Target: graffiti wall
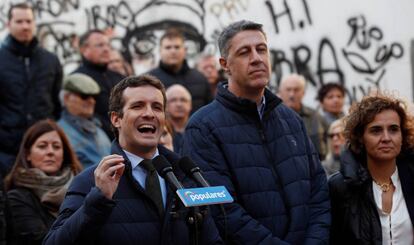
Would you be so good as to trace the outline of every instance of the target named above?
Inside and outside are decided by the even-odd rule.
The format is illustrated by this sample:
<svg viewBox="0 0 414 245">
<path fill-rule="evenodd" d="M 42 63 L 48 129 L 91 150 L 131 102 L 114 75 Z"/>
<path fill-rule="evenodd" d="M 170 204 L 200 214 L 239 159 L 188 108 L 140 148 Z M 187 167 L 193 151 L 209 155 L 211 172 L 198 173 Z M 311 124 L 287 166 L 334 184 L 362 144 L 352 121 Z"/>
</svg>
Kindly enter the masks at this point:
<svg viewBox="0 0 414 245">
<path fill-rule="evenodd" d="M 164 30 L 172 26 L 177 26 L 185 30 L 187 52 L 190 60 L 194 60 L 199 52 L 217 53 L 216 40 L 222 28 L 232 22 L 242 19 L 249 19 L 263 24 L 268 35 L 273 71 L 271 88 L 275 89 L 282 76 L 291 72 L 303 74 L 308 80 L 305 102 L 311 106 L 315 105 L 314 97 L 317 90 L 322 84 L 332 81 L 340 82 L 346 86 L 348 100 L 357 99 L 375 88 L 391 90 L 412 101 L 414 88 L 412 75 L 413 49 L 411 42 L 414 38 L 414 29 L 410 23 L 414 23 L 414 17 L 411 13 L 414 8 L 414 2 L 410 0 L 391 1 L 387 0 L 258 0 L 92 0 L 85 1 L 75 0 L 28 0 L 35 8 L 38 36 L 45 47 L 58 55 L 65 67 L 65 71 L 69 72 L 77 66 L 80 58 L 74 43 L 77 37 L 87 30 L 97 28 L 106 30 L 113 38 L 112 43 L 114 47 L 120 50 L 127 59 L 131 61 L 137 74 L 144 72 L 158 64 L 158 40 Z M 7 14 L 10 4 L 23 1 L 3 0 L 0 3 L 0 37 L 7 35 Z"/>
</svg>

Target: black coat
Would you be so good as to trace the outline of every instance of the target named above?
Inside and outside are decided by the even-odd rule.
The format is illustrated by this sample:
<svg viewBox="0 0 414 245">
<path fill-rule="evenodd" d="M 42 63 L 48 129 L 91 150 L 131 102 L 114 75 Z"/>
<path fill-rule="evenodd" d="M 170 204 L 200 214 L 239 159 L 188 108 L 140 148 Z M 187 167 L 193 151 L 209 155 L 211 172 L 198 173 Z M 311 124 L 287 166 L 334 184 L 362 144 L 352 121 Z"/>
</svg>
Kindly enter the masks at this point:
<svg viewBox="0 0 414 245">
<path fill-rule="evenodd" d="M 32 244 L 30 245 L 42 244 L 42 241 L 55 219 L 40 202 L 38 197 L 37 197 L 28 189 L 22 188 L 11 189 L 7 194 L 8 198 L 8 207 L 7 211 L 10 217 L 8 221 L 9 231 L 8 244 L 19 244 Z"/>
<path fill-rule="evenodd" d="M 341 170 L 335 174 L 329 179 L 332 213 L 331 240 L 331 244 L 351 244 L 355 245 L 360 244 L 382 244 L 382 236 L 381 225 L 373 194 L 372 185 L 372 179 L 366 168 L 356 160 L 353 154 L 349 151 L 345 151 L 341 156 Z M 397 161 L 398 172 L 400 179 L 403 193 L 411 220 L 414 221 L 414 156 L 401 154 Z"/>
<path fill-rule="evenodd" d="M 27 46 L 22 45 L 9 35 L 5 39 L 0 48 L 0 116 L 0 155 L 1 169 L 3 177 L 14 162 L 14 157 L 17 153 L 23 134 L 27 128 L 37 121 L 46 118 L 53 118 L 57 119 L 60 115 L 61 108 L 59 100 L 59 92 L 61 88 L 62 78 L 62 68 L 58 59 L 55 55 L 40 47 L 36 38 Z"/>
<path fill-rule="evenodd" d="M 163 84 L 167 88 L 174 84 L 180 84 L 187 88 L 190 93 L 192 97 L 192 113 L 199 109 L 201 107 L 207 104 L 212 101 L 212 96 L 209 84 L 205 76 L 195 69 L 189 67 L 185 60 L 181 69 L 176 73 L 172 71 L 164 64 L 161 61 L 158 67 L 148 72 L 148 73 L 160 79 Z"/>
<path fill-rule="evenodd" d="M 111 140 L 114 138 L 111 128 L 111 123 L 108 115 L 109 107 L 109 100 L 111 89 L 120 81 L 124 78 L 124 76 L 116 72 L 109 70 L 106 66 L 94 64 L 84 59 L 82 65 L 76 69 L 73 73 L 81 73 L 89 76 L 97 82 L 100 87 L 100 93 L 96 99 L 95 112 L 95 116 L 100 120 L 102 124 L 102 128 Z"/>
<path fill-rule="evenodd" d="M 57 244 L 61 245 L 70 244 L 149 244 L 153 245 L 162 244 L 189 244 L 189 231 L 185 222 L 186 212 L 167 185 L 167 203 L 164 217 L 160 217 L 154 204 L 145 193 L 144 189 L 140 185 L 133 177 L 130 163 L 118 144 L 113 142 L 112 153 L 125 156 L 125 170 L 112 200 L 107 199 L 95 185 L 94 180 L 94 172 L 96 165 L 86 169 L 82 173 L 75 177 L 68 191 L 60 210 L 60 214 L 45 239 L 44 244 Z M 204 221 L 203 227 L 200 231 L 201 235 L 200 244 L 213 244 L 222 243 L 212 218 L 208 216 Z M 159 147 L 159 153 L 164 156 L 172 163 L 178 161 L 178 156 L 163 147 Z M 182 180 L 183 174 L 175 171 L 178 178 Z"/>
</svg>

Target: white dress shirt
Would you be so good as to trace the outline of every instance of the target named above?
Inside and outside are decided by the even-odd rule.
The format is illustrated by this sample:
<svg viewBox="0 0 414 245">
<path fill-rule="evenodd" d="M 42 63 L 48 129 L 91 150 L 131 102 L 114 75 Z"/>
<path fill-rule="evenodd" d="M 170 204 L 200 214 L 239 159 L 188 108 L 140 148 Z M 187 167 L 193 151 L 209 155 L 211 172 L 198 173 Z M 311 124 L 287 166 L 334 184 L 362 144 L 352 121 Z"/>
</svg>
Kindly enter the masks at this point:
<svg viewBox="0 0 414 245">
<path fill-rule="evenodd" d="M 131 163 L 132 173 L 133 177 L 145 190 L 146 170 L 138 165 L 144 159 L 131 153 L 125 150 L 123 150 Z M 165 180 L 161 177 L 158 175 L 162 196 L 164 207 L 166 206 L 166 200 L 167 194 Z M 152 159 L 159 155 L 158 148 L 152 158 Z"/>
<path fill-rule="evenodd" d="M 391 178 L 393 184 L 395 188 L 392 199 L 392 208 L 391 213 L 386 213 L 382 211 L 382 191 L 380 187 L 373 181 L 373 189 L 374 197 L 380 219 L 382 232 L 382 244 L 387 245 L 413 245 L 414 243 L 413 225 L 411 221 L 401 187 L 401 183 L 399 177 L 397 167 L 395 171 L 392 175 Z"/>
</svg>

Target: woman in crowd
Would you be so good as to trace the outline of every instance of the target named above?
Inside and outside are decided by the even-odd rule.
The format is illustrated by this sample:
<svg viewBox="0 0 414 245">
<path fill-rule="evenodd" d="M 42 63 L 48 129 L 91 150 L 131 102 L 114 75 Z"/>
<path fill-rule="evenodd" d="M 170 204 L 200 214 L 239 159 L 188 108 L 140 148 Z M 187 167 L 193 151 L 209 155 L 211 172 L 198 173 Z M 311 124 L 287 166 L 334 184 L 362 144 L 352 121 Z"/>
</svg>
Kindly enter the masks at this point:
<svg viewBox="0 0 414 245">
<path fill-rule="evenodd" d="M 318 91 L 317 98 L 320 104 L 318 110 L 325 122 L 326 126 L 325 130 L 327 131 L 331 123 L 336 120 L 344 116 L 343 108 L 344 106 L 345 92 L 345 88 L 341 84 L 335 83 L 327 83 L 322 86 Z"/>
<path fill-rule="evenodd" d="M 339 173 L 333 175 L 329 180 L 332 210 L 332 223 L 331 240 L 333 244 L 414 244 L 414 232 L 413 228 L 414 212 L 414 157 L 412 153 L 414 146 L 414 131 L 413 118 L 409 116 L 402 101 L 388 96 L 376 95 L 366 97 L 360 102 L 351 107 L 350 114 L 346 117 L 344 134 L 348 144 L 347 150 L 341 155 L 341 169 Z"/>
<path fill-rule="evenodd" d="M 163 133 L 160 138 L 160 142 L 159 143 L 164 146 L 171 151 L 174 151 L 173 140 L 173 129 L 170 121 L 168 120 L 166 120 L 166 122 Z"/>
<path fill-rule="evenodd" d="M 10 244 L 40 244 L 54 221 L 67 189 L 74 175 L 78 174 L 81 170 L 81 166 L 65 134 L 57 125 L 54 121 L 48 119 L 37 122 L 27 130 L 24 136 L 14 165 L 10 173 L 5 179 L 5 188 L 7 192 L 8 200 L 8 210 L 10 213 L 10 226 L 11 232 L 9 235 Z"/>
<path fill-rule="evenodd" d="M 340 118 L 331 124 L 329 128 L 327 136 L 328 136 L 328 152 L 327 156 L 323 162 L 322 160 L 322 165 L 328 177 L 340 169 L 340 162 L 339 160 L 341 151 L 345 143 L 345 139 L 343 133 L 344 129 L 343 122 Z"/>
</svg>

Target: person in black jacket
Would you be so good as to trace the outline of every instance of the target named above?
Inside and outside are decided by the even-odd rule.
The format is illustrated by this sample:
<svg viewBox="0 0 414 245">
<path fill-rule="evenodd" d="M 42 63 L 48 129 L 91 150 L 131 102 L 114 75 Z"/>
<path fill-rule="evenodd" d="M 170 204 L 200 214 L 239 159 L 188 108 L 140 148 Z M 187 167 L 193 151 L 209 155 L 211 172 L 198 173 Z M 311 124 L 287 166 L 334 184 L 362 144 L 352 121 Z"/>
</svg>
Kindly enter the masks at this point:
<svg viewBox="0 0 414 245">
<path fill-rule="evenodd" d="M 110 139 L 114 139 L 111 129 L 111 125 L 108 114 L 108 104 L 110 92 L 113 86 L 125 77 L 124 76 L 107 68 L 110 61 L 110 57 L 111 47 L 109 37 L 103 32 L 101 30 L 93 29 L 82 35 L 79 41 L 80 50 L 82 57 L 82 64 L 72 73 L 80 73 L 88 75 L 96 81 L 100 87 L 100 94 L 96 97 L 95 116 L 102 122 L 102 127 Z"/>
<path fill-rule="evenodd" d="M 189 67 L 185 58 L 186 56 L 186 52 L 184 42 L 184 35 L 176 29 L 168 29 L 160 39 L 160 55 L 161 59 L 158 67 L 148 72 L 150 74 L 161 80 L 166 88 L 167 88 L 174 84 L 180 84 L 189 90 L 192 97 L 192 113 L 199 109 L 201 107 L 207 104 L 212 100 L 212 96 L 209 83 L 204 75 L 195 69 Z"/>
<path fill-rule="evenodd" d="M 63 130 L 52 120 L 46 119 L 38 122 L 31 126 L 25 134 L 13 168 L 10 173 L 5 179 L 5 187 L 8 199 L 6 211 L 10 213 L 9 225 L 8 244 L 29 244 L 33 245 L 40 244 L 55 219 L 67 189 L 73 177 L 80 172 L 82 168 Z"/>
<path fill-rule="evenodd" d="M 166 97 L 164 88 L 160 80 L 148 75 L 125 78 L 112 89 L 110 100 L 110 117 L 116 137 L 112 147 L 112 154 L 103 158 L 99 164 L 89 168 L 75 178 L 69 189 L 61 208 L 59 216 L 44 240 L 44 244 L 184 244 L 189 244 L 189 230 L 185 222 L 186 213 L 165 180 L 149 170 L 151 166 L 150 160 L 160 155 L 164 156 L 172 163 L 178 160 L 178 156 L 164 147 L 158 146 L 159 140 L 164 130 Z M 211 217 L 206 216 L 200 234 L 199 244 L 214 244 L 221 243 L 220 237 Z M 184 173 L 175 171 L 180 180 Z M 151 178 L 157 184 L 148 185 Z M 156 191 L 158 194 L 157 198 L 152 196 Z"/>
<path fill-rule="evenodd" d="M 0 48 L 0 113 L 2 116 L 0 118 L 0 171 L 2 176 L 6 175 L 13 164 L 21 141 L 25 130 L 37 121 L 46 118 L 50 118 L 59 119 L 61 108 L 58 97 L 62 81 L 62 68 L 58 59 L 55 55 L 40 47 L 37 39 L 34 35 L 35 31 L 35 23 L 33 9 L 25 3 L 10 6 L 8 14 L 8 21 L 7 26 L 10 34 L 4 40 Z"/>
<path fill-rule="evenodd" d="M 413 227 L 414 215 L 414 120 L 406 111 L 404 102 L 392 97 L 378 94 L 365 97 L 360 103 L 355 104 L 351 107 L 349 115 L 345 119 L 345 128 L 344 133 L 349 147 L 341 154 L 341 170 L 329 179 L 332 210 L 331 244 L 414 244 L 414 231 Z"/>
</svg>

